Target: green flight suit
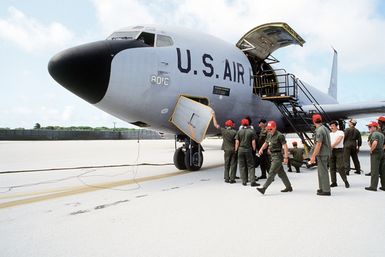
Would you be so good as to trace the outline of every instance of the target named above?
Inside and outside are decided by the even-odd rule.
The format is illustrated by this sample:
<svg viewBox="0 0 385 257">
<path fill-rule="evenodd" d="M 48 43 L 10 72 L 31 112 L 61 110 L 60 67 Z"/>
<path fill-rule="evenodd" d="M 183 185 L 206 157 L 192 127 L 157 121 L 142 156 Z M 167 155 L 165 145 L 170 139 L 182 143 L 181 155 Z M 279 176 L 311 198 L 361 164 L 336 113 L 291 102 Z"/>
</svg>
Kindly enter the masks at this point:
<svg viewBox="0 0 385 257">
<path fill-rule="evenodd" d="M 284 184 L 286 188 L 291 188 L 291 184 L 283 168 L 282 161 L 283 163 L 283 159 L 282 146 L 287 143 L 286 142 L 285 136 L 278 131 L 276 131 L 273 135 L 269 134 L 268 135 L 265 141 L 269 144 L 269 148 L 271 153 L 271 164 L 268 177 L 264 185 L 263 184 L 263 188 L 267 189 L 269 185 L 273 182 L 276 175 L 280 177 Z"/>
<path fill-rule="evenodd" d="M 344 134 L 344 145 L 343 158 L 345 171 L 348 175 L 351 168 L 350 165 L 350 158 L 352 158 L 356 171 L 361 171 L 360 163 L 358 158 L 357 147 L 360 147 L 362 144 L 362 140 L 361 133 L 354 127 L 349 128 L 345 129 Z"/>
<path fill-rule="evenodd" d="M 248 176 L 251 183 L 255 183 L 256 180 L 255 175 L 254 161 L 254 157 L 252 153 L 252 141 L 255 140 L 256 135 L 254 129 L 247 127 L 242 127 L 237 133 L 235 137 L 236 140 L 239 140 L 238 159 L 239 166 L 241 178 L 243 184 L 247 183 Z"/>
<path fill-rule="evenodd" d="M 220 128 L 221 134 L 223 139 L 222 146 L 222 150 L 224 150 L 224 178 L 226 181 L 231 180 L 235 180 L 236 173 L 237 167 L 237 155 L 235 151 L 235 136 L 238 132 L 234 129 L 229 127 L 225 128 Z"/>
<path fill-rule="evenodd" d="M 300 172 L 300 167 L 302 166 L 303 162 L 304 149 L 296 147 L 293 147 L 295 148 L 289 150 L 289 153 L 293 155 L 293 158 L 289 158 L 288 162 L 287 166 L 288 165 L 289 172 L 293 172 L 292 171 L 291 165 L 292 167 L 293 165 L 298 173 Z"/>
<path fill-rule="evenodd" d="M 343 148 L 334 148 L 336 149 L 332 149 L 329 166 L 330 166 L 330 170 L 331 182 L 333 183 L 337 183 L 337 179 L 336 175 L 337 171 L 339 173 L 342 180 L 346 183 L 347 181 L 347 176 L 344 168 L 343 153 Z"/>
<path fill-rule="evenodd" d="M 266 173 L 269 171 L 270 167 L 270 159 L 268 153 L 268 148 L 264 149 L 262 156 L 261 154 L 260 157 L 260 163 L 261 175 L 262 177 L 266 177 Z M 267 130 L 265 129 L 261 129 L 258 139 L 257 144 L 257 148 L 260 149 L 265 142 L 266 140 L 267 134 Z"/>
<path fill-rule="evenodd" d="M 383 148 L 385 137 L 382 133 L 375 131 L 369 135 L 368 140 L 371 146 L 375 140 L 376 142 L 377 140 L 377 145 L 375 149 L 371 154 L 370 156 L 371 168 L 371 182 L 370 187 L 374 189 L 377 189 L 379 180 L 379 175 L 381 179 L 381 187 L 385 189 L 385 158 Z"/>
<path fill-rule="evenodd" d="M 330 187 L 328 167 L 327 167 L 331 152 L 331 144 L 329 130 L 323 125 L 320 126 L 315 129 L 315 144 L 318 142 L 322 143 L 320 150 L 317 156 L 316 157 L 317 161 L 317 165 L 319 185 L 319 189 L 326 193 L 330 192 Z"/>
</svg>

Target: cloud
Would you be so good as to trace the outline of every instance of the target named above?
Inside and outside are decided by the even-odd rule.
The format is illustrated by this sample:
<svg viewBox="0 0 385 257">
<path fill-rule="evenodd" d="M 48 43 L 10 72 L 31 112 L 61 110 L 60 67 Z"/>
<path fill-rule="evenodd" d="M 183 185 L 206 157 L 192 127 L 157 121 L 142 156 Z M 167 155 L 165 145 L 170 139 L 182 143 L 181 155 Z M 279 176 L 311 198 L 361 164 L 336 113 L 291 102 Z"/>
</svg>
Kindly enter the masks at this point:
<svg viewBox="0 0 385 257">
<path fill-rule="evenodd" d="M 34 18 L 26 16 L 23 12 L 14 7 L 8 7 L 8 16 L 4 19 L 0 19 L 0 38 L 7 40 L 17 45 L 24 50 L 28 52 L 41 51 L 49 49 L 61 48 L 73 40 L 74 36 L 72 32 L 63 25 L 57 22 L 53 22 L 47 25 L 43 24 Z"/>
<path fill-rule="evenodd" d="M 155 22 L 155 17 L 150 12 L 147 6 L 143 5 L 137 1 L 115 0 L 111 1 L 107 0 L 92 0 L 96 9 L 98 18 L 104 34 L 106 36 L 110 34 L 115 30 L 124 27 L 137 24 L 150 24 Z"/>
</svg>

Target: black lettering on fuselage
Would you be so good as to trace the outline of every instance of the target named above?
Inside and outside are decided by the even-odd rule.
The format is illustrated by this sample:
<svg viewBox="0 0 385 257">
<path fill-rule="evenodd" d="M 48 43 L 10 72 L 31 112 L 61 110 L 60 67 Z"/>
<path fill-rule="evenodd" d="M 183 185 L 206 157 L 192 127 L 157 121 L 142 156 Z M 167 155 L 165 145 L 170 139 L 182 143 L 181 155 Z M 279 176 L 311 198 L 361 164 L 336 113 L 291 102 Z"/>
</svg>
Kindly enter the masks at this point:
<svg viewBox="0 0 385 257">
<path fill-rule="evenodd" d="M 212 56 L 208 54 L 204 54 L 202 57 L 202 61 L 205 67 L 206 67 L 210 70 L 209 71 L 203 70 L 202 71 L 204 75 L 208 77 L 212 77 L 212 76 L 214 73 L 214 69 L 212 64 L 207 62 L 207 59 L 211 60 L 212 62 L 213 60 Z"/>
<path fill-rule="evenodd" d="M 238 75 L 237 80 L 238 84 L 240 81 L 240 76 L 242 79 L 242 84 L 244 84 L 244 69 L 242 64 L 238 63 L 237 64 L 237 71 Z"/>
<path fill-rule="evenodd" d="M 176 48 L 177 52 L 178 69 L 183 73 L 189 73 L 191 69 L 191 55 L 190 50 L 187 49 L 186 51 L 187 53 L 187 66 L 186 68 L 182 67 L 181 52 L 180 48 Z"/>
<path fill-rule="evenodd" d="M 226 58 L 225 63 L 225 69 L 224 73 L 223 80 L 226 80 L 226 78 L 229 78 L 230 81 L 232 81 L 231 74 L 231 69 L 228 61 Z"/>
<path fill-rule="evenodd" d="M 236 82 L 236 67 L 235 62 L 232 62 L 233 66 L 232 64 L 233 68 L 233 81 Z"/>
</svg>

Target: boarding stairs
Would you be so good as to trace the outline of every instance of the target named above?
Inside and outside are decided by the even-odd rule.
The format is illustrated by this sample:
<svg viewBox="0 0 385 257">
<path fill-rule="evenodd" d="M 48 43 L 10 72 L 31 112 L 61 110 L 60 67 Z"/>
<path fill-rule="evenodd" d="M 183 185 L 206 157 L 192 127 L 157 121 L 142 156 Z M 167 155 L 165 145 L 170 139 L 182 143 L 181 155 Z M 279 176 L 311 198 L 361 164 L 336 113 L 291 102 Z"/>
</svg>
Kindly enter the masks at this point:
<svg viewBox="0 0 385 257">
<path fill-rule="evenodd" d="M 271 74 L 264 74 L 259 76 L 255 76 L 255 82 L 254 93 L 260 96 L 262 100 L 267 100 L 274 103 L 285 118 L 292 129 L 300 138 L 304 146 L 308 149 L 314 145 L 312 138 L 315 128 L 312 122 L 311 116 L 315 113 L 319 113 L 323 118 L 324 121 L 329 121 L 329 118 L 327 114 L 319 103 L 307 88 L 304 83 L 293 75 L 294 74 L 286 73 L 283 69 L 278 71 L 273 71 L 276 79 L 272 80 Z M 299 99 L 299 95 L 304 99 L 306 98 L 313 105 L 314 109 L 306 111 L 302 108 L 302 105 Z M 312 134 L 309 136 L 309 132 Z"/>
</svg>

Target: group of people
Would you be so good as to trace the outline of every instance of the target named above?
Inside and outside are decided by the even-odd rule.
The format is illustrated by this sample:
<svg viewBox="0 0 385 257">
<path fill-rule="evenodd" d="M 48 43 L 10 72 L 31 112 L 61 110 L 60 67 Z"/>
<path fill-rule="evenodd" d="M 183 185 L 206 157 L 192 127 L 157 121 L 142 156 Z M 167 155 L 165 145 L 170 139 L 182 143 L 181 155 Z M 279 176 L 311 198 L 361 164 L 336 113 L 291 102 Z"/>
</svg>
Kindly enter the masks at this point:
<svg viewBox="0 0 385 257">
<path fill-rule="evenodd" d="M 286 187 L 280 192 L 292 192 L 293 188 L 282 164 L 288 165 L 288 172 L 293 172 L 292 165 L 298 174 L 304 162 L 304 149 L 298 147 L 297 141 L 292 142 L 293 148 L 289 149 L 285 136 L 277 130 L 277 125 L 275 121 L 267 121 L 262 118 L 259 122 L 259 135 L 255 130 L 249 117 L 241 120 L 241 126 L 236 130 L 234 120 L 227 120 L 222 128 L 218 123 L 213 110 L 213 125 L 220 130 L 223 139 L 222 150 L 224 150 L 224 178 L 226 183 L 236 183 L 237 166 L 240 170 L 240 179 L 245 187 L 249 181 L 252 187 L 256 187 L 259 192 L 264 194 L 269 186 L 273 181 L 276 175 L 280 177 Z M 315 127 L 314 144 L 308 164 L 317 165 L 319 186 L 316 195 L 331 196 L 330 188 L 338 186 L 337 181 L 337 171 L 346 187 L 350 187 L 347 177 L 350 173 L 350 157 L 353 161 L 356 174 L 361 174 L 361 170 L 358 153 L 362 143 L 361 133 L 355 127 L 357 123 L 354 119 L 349 120 L 349 127 L 343 131 L 339 129 L 338 121 L 330 121 L 328 125 L 323 122 L 321 114 L 313 114 L 312 120 Z M 370 148 L 371 170 L 367 175 L 371 175 L 371 184 L 365 190 L 376 191 L 381 178 L 381 190 L 385 191 L 385 116 L 380 116 L 377 122 L 371 122 L 368 126 L 370 134 L 368 138 L 368 143 Z M 260 165 L 261 176 L 257 177 L 254 170 Z M 261 179 L 267 179 L 261 188 L 257 181 Z"/>
</svg>

